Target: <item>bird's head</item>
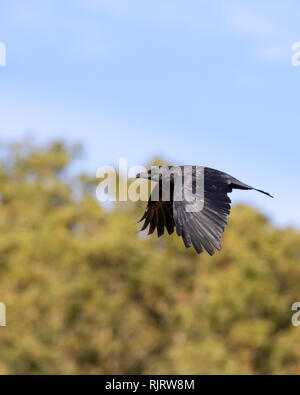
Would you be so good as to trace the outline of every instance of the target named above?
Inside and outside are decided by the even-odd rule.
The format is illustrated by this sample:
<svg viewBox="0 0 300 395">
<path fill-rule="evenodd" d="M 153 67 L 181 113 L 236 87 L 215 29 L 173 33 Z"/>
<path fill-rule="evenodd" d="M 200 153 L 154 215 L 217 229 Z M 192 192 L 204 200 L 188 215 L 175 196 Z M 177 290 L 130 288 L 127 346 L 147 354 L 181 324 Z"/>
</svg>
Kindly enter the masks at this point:
<svg viewBox="0 0 300 395">
<path fill-rule="evenodd" d="M 168 180 L 172 180 L 177 172 L 178 167 L 168 166 L 156 166 L 151 168 L 151 169 L 144 173 L 140 173 L 136 175 L 136 178 L 140 178 L 145 179 L 152 181 L 157 182 L 164 180 L 166 181 Z"/>
</svg>

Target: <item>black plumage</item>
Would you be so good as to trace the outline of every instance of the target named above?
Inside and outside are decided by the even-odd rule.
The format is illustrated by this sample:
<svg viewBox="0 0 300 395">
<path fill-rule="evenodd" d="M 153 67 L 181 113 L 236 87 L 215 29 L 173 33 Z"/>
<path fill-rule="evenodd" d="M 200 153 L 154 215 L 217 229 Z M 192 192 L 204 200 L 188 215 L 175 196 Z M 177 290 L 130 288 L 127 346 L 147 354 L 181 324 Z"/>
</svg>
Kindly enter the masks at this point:
<svg viewBox="0 0 300 395">
<path fill-rule="evenodd" d="M 150 196 L 146 210 L 140 221 L 144 221 L 142 231 L 149 227 L 149 235 L 157 229 L 157 233 L 158 237 L 162 236 L 166 229 L 169 234 L 173 234 L 175 227 L 178 236 L 182 237 L 184 243 L 187 248 L 193 247 L 200 254 L 205 250 L 211 255 L 215 254 L 215 249 L 221 250 L 221 241 L 225 228 L 227 224 L 231 208 L 231 201 L 228 196 L 234 189 L 249 190 L 253 189 L 257 191 L 272 197 L 269 193 L 254 188 L 241 182 L 228 174 L 209 168 L 202 168 L 202 176 L 204 176 L 204 197 L 203 208 L 199 211 L 193 212 L 189 212 L 187 208 L 190 203 L 186 201 L 182 193 L 183 199 L 180 200 L 174 199 L 174 191 L 176 184 L 173 177 L 170 178 L 170 197 L 167 201 L 163 199 L 163 189 L 164 169 L 180 170 L 184 174 L 185 167 L 158 167 L 152 170 L 147 173 L 138 175 L 137 178 L 146 178 L 149 180 L 158 181 Z M 196 185 L 198 174 L 196 170 L 201 168 L 194 166 L 190 185 L 188 187 L 183 175 L 181 186 L 182 190 L 192 188 L 193 192 L 197 194 Z M 153 196 L 157 197 L 153 201 Z"/>
</svg>

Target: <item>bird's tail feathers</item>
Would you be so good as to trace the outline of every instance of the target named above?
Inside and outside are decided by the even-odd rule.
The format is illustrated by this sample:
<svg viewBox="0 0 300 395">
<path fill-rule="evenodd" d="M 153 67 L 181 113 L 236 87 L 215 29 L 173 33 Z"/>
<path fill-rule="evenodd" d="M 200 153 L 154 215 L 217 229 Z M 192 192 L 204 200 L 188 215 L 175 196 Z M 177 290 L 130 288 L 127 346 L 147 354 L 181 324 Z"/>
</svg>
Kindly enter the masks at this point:
<svg viewBox="0 0 300 395">
<path fill-rule="evenodd" d="M 250 190 L 254 190 L 261 193 L 266 195 L 272 198 L 275 198 L 271 194 L 262 190 L 254 188 L 248 185 L 243 183 L 236 179 L 231 178 L 231 185 L 233 189 Z"/>
</svg>

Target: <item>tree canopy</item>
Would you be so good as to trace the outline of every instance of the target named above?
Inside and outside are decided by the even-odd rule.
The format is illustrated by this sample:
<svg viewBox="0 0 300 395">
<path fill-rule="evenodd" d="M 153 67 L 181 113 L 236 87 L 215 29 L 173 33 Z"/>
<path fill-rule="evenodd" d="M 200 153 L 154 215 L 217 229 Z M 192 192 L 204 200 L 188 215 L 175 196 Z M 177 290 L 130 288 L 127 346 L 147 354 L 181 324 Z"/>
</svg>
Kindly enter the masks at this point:
<svg viewBox="0 0 300 395">
<path fill-rule="evenodd" d="M 267 374 L 300 373 L 300 328 L 291 326 L 292 304 L 300 300 L 300 233 L 291 228 L 281 229 L 274 227 L 264 215 L 247 206 L 234 206 L 223 242 L 223 251 L 212 258 L 204 254 L 199 256 L 191 250 L 186 250 L 181 240 L 174 235 L 147 239 L 138 234 L 136 222 L 144 212 L 141 203 L 116 205 L 112 210 L 103 209 L 95 198 L 95 179 L 86 173 L 76 176 L 67 170 L 76 158 L 80 148 L 57 142 L 43 148 L 31 147 L 27 144 L 15 144 L 2 152 L 0 167 L 0 300 L 7 306 L 7 327 L 0 327 L 0 374 L 219 374 Z"/>
</svg>

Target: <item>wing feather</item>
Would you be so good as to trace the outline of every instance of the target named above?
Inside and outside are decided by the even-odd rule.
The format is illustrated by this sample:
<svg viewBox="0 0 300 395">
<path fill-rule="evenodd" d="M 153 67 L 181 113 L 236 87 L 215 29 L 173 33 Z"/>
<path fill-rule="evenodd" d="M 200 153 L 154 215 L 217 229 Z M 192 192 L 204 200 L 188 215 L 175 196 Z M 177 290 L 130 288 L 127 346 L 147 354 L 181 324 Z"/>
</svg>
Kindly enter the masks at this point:
<svg viewBox="0 0 300 395">
<path fill-rule="evenodd" d="M 165 228 L 170 235 L 174 232 L 175 225 L 173 215 L 173 199 L 172 195 L 170 201 L 162 201 L 162 195 L 161 190 L 159 190 L 159 200 L 157 201 L 152 200 L 152 196 L 157 196 L 157 190 L 155 191 L 153 190 L 148 202 L 147 208 L 143 216 L 139 222 L 145 221 L 140 231 L 144 231 L 149 225 L 149 230 L 148 235 L 151 235 L 157 228 L 157 234 L 159 238 L 164 234 Z M 161 184 L 157 184 L 154 188 L 161 188 Z"/>
<path fill-rule="evenodd" d="M 231 208 L 231 201 L 228 196 L 230 183 L 227 178 L 223 176 L 220 172 L 204 169 L 204 205 L 202 210 L 198 212 L 188 212 L 187 207 L 190 203 L 185 200 L 179 201 L 175 201 L 173 205 L 174 213 L 174 219 L 178 235 L 183 237 L 184 244 L 188 247 L 193 246 L 198 253 L 202 253 L 204 248 L 210 255 L 214 255 L 216 249 L 221 251 L 221 240 L 227 223 Z M 193 178 L 193 192 L 195 189 L 196 178 Z M 183 184 L 181 188 L 188 188 L 188 186 Z M 191 243 L 187 242 L 191 239 Z M 202 197 L 198 196 L 199 200 Z"/>
</svg>

